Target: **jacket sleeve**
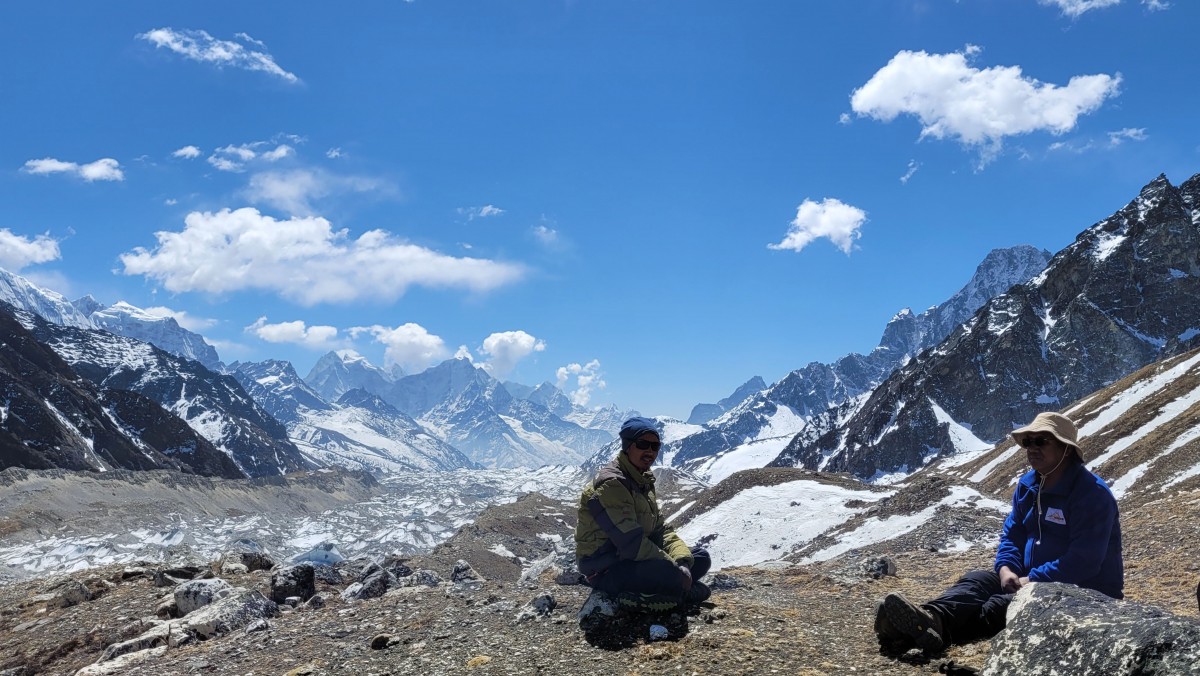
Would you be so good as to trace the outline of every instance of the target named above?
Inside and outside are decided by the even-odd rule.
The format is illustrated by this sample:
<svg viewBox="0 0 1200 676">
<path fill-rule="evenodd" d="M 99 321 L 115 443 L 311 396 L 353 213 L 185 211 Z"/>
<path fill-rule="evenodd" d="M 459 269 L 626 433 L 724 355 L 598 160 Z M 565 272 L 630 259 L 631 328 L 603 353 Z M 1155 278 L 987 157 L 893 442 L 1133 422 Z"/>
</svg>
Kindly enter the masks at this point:
<svg viewBox="0 0 1200 676">
<path fill-rule="evenodd" d="M 998 574 L 1002 567 L 1006 566 L 1019 575 L 1024 574 L 1024 553 L 1027 537 L 1020 508 L 1019 494 L 1023 487 L 1020 481 L 1014 490 L 1010 513 L 1006 519 L 1000 537 L 1000 541 L 995 560 L 994 569 Z"/>
<path fill-rule="evenodd" d="M 671 559 L 678 565 L 689 566 L 693 563 L 693 559 L 690 549 L 686 544 L 675 532 L 673 528 L 661 525 L 663 548 L 670 559 Z M 660 525 L 663 519 L 660 515 Z"/>
<path fill-rule="evenodd" d="M 1117 504 L 1105 487 L 1092 483 L 1088 490 L 1074 500 L 1070 508 L 1072 522 L 1070 526 L 1066 551 L 1062 556 L 1032 569 L 1027 576 L 1032 581 L 1052 581 L 1076 584 L 1089 580 L 1097 575 L 1105 558 L 1113 528 L 1118 516 Z"/>
<path fill-rule="evenodd" d="M 669 559 L 672 558 L 651 540 L 650 536 L 637 521 L 632 493 L 619 481 L 608 479 L 595 488 L 592 496 L 588 501 L 588 510 L 615 548 L 620 560 L 636 560 Z"/>
</svg>

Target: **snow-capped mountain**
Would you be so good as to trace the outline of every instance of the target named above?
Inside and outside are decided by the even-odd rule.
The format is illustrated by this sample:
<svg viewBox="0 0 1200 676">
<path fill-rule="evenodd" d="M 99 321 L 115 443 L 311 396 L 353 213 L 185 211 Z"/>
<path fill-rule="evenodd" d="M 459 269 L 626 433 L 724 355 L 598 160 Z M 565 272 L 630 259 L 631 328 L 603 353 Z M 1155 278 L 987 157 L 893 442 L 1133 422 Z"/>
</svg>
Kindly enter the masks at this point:
<svg viewBox="0 0 1200 676">
<path fill-rule="evenodd" d="M 186 424 L 150 399 L 132 391 L 106 390 L 80 377 L 62 358 L 35 337 L 32 331 L 50 324 L 33 313 L 0 302 L 0 382 L 0 397 L 5 403 L 0 409 L 0 468 L 9 467 L 83 469 L 102 472 L 117 469 L 170 469 L 228 478 L 245 477 L 232 460 Z"/>
<path fill-rule="evenodd" d="M 34 285 L 22 276 L 0 269 L 0 300 L 8 303 L 18 309 L 28 311 L 52 323 L 80 328 L 95 328 L 90 319 L 62 295 Z"/>
<path fill-rule="evenodd" d="M 731 409 L 752 395 L 767 388 L 765 381 L 759 376 L 755 376 L 740 386 L 730 395 L 715 404 L 707 403 L 696 404 L 693 408 L 687 421 L 689 424 L 702 425 L 719 416 Z"/>
<path fill-rule="evenodd" d="M 373 365 L 363 356 L 352 350 L 339 350 L 327 353 L 317 362 L 304 379 L 309 386 L 326 401 L 331 402 L 337 401 L 343 394 L 354 389 L 360 389 L 377 394 L 385 391 L 396 380 L 404 376 L 403 370 L 397 365 L 390 372 Z"/>
<path fill-rule="evenodd" d="M 937 347 L 906 365 L 877 387 L 844 424 L 819 436 L 798 436 L 788 445 L 776 463 L 850 472 L 864 478 L 912 472 L 934 459 L 988 447 L 1041 411 L 1059 409 L 1155 360 L 1167 357 L 1200 343 L 1200 240 L 1200 178 L 1198 174 L 1176 188 L 1163 175 L 1150 182 L 1129 205 L 1079 234 L 1076 241 L 1055 255 L 1043 273 L 995 298 Z"/>
<path fill-rule="evenodd" d="M 501 383 L 466 359 L 450 359 L 423 372 L 399 379 L 380 395 L 384 400 L 408 414 L 477 463 L 486 467 L 537 467 L 549 464 L 578 464 L 588 452 L 612 438 L 612 433 L 586 428 L 558 417 L 541 405 L 513 397 Z"/>
<path fill-rule="evenodd" d="M 153 315 L 141 309 L 122 301 L 110 306 L 104 306 L 89 295 L 74 302 L 75 306 L 88 316 L 94 327 L 152 344 L 174 355 L 197 361 L 212 371 L 221 371 L 221 364 L 217 351 L 198 334 L 182 328 L 173 317 Z"/>
<path fill-rule="evenodd" d="M 149 398 L 183 420 L 193 429 L 230 457 L 241 471 L 252 477 L 277 475 L 309 467 L 297 448 L 288 440 L 284 426 L 260 408 L 232 377 L 211 372 L 198 362 L 177 357 L 148 343 L 100 330 L 75 328 L 38 321 L 29 327 L 36 339 L 50 347 L 78 374 L 105 390 L 128 390 Z"/>
<path fill-rule="evenodd" d="M 749 397 L 719 417 L 707 423 L 703 430 L 681 441 L 674 462 L 717 480 L 737 469 L 763 466 L 772 461 L 798 433 L 814 434 L 809 426 L 831 418 L 825 413 L 832 407 L 844 406 L 876 387 L 894 370 L 925 349 L 937 344 L 948 332 L 966 320 L 987 299 L 1029 279 L 1044 269 L 1050 253 L 1024 245 L 991 251 L 979 265 L 971 280 L 948 300 L 917 315 L 907 308 L 896 314 L 885 329 L 879 346 L 868 355 L 852 353 L 831 364 L 813 362 L 788 374 L 777 383 Z"/>
<path fill-rule="evenodd" d="M 288 361 L 269 360 L 263 362 L 237 363 L 230 365 L 233 375 L 249 394 L 268 412 L 286 425 L 289 437 L 313 465 L 324 467 L 334 466 L 365 470 L 378 474 L 413 470 L 449 470 L 474 467 L 473 463 L 456 449 L 431 434 L 413 419 L 363 389 L 354 389 L 344 393 L 338 401 L 332 404 L 325 401 L 302 380 Z"/>
</svg>

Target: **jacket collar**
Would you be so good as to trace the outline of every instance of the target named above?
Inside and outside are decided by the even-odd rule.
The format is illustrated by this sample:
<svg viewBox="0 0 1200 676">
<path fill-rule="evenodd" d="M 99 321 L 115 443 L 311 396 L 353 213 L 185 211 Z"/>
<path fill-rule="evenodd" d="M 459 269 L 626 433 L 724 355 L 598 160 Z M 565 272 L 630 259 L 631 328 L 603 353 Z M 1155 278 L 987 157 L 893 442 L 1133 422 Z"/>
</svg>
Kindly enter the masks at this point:
<svg viewBox="0 0 1200 676">
<path fill-rule="evenodd" d="M 652 472 L 642 472 L 633 466 L 626 453 L 622 451 L 618 453 L 617 463 L 622 472 L 624 473 L 645 490 L 654 486 L 655 478 Z"/>
<path fill-rule="evenodd" d="M 1058 481 L 1052 486 L 1045 490 L 1046 495 L 1066 495 L 1070 493 L 1075 484 L 1083 473 L 1089 473 L 1083 463 L 1072 461 Z M 1030 489 L 1036 489 L 1040 483 L 1041 477 L 1035 470 L 1029 470 L 1020 480 L 1021 484 Z"/>
</svg>

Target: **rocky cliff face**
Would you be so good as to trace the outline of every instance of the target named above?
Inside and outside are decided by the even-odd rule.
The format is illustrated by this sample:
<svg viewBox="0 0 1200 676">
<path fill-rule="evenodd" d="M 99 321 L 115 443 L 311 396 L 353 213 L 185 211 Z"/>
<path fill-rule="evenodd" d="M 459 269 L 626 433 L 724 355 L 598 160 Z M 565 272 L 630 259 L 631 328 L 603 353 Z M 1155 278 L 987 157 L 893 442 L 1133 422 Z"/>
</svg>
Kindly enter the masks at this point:
<svg viewBox="0 0 1200 676">
<path fill-rule="evenodd" d="M 256 404 L 232 377 L 212 372 L 199 363 L 172 355 L 148 343 L 98 330 L 89 330 L 56 325 L 35 318 L 30 328 L 35 338 L 50 347 L 76 372 L 103 390 L 128 390 L 142 395 L 184 420 L 191 428 L 229 456 L 242 472 L 249 476 L 271 476 L 310 467 L 288 438 L 285 428 Z"/>
<path fill-rule="evenodd" d="M 132 391 L 106 390 L 78 376 L 62 358 L 41 342 L 17 318 L 32 326 L 46 323 L 30 313 L 0 303 L 0 344 L 0 396 L 5 402 L 0 411 L 0 468 L 20 467 L 44 469 L 59 468 L 104 471 L 119 469 L 172 469 L 234 479 L 245 476 L 233 462 L 209 442 L 155 402 Z"/>
<path fill-rule="evenodd" d="M 1155 360 L 1195 346 L 1200 332 L 1200 308 L 1193 300 L 1200 291 L 1200 211 L 1200 175 L 1175 188 L 1161 175 L 1124 208 L 1081 233 L 1074 243 L 1055 255 L 1043 273 L 995 298 L 934 349 L 913 360 L 878 386 L 846 422 L 821 434 L 796 436 L 775 463 L 850 472 L 862 478 L 912 472 L 934 458 L 993 444 L 1043 410 L 1057 410 Z"/>
</svg>

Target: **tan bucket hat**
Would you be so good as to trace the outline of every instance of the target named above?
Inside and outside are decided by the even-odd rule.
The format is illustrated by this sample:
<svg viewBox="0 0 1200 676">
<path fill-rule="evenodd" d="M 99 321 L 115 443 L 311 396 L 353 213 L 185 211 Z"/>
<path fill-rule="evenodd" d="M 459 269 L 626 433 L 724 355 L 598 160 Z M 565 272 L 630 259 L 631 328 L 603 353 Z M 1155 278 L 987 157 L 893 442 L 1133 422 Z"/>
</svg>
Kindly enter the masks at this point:
<svg viewBox="0 0 1200 676">
<path fill-rule="evenodd" d="M 1032 433 L 1045 432 L 1050 434 L 1064 444 L 1073 449 L 1081 461 L 1085 459 L 1077 440 L 1078 432 L 1074 423 L 1064 415 L 1053 412 L 1044 412 L 1038 414 L 1033 421 L 1024 427 L 1015 430 L 1010 434 L 1014 441 L 1019 445 L 1022 437 Z"/>
</svg>

